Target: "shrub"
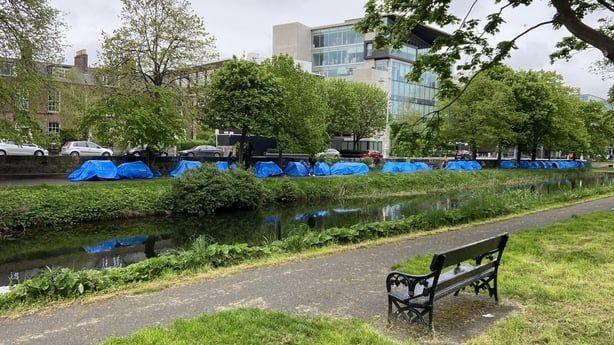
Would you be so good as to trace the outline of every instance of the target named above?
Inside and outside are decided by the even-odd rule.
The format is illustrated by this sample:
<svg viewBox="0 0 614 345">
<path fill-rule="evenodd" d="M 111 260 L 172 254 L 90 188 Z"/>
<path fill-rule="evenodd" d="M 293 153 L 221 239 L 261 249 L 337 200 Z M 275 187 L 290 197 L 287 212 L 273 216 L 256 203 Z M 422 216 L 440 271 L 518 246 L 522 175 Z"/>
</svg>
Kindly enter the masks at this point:
<svg viewBox="0 0 614 345">
<path fill-rule="evenodd" d="M 180 178 L 173 181 L 170 198 L 174 212 L 191 215 L 203 215 L 212 214 L 219 211 L 231 209 L 236 210 L 259 208 L 264 195 L 264 189 L 260 181 L 254 177 L 251 173 L 242 171 L 234 172 L 221 172 L 214 167 L 207 165 L 202 168 L 188 171 Z"/>
<path fill-rule="evenodd" d="M 305 195 L 298 185 L 289 179 L 285 179 L 280 182 L 268 185 L 266 189 L 267 191 L 267 196 L 266 201 L 270 203 L 274 202 L 287 203 L 294 202 L 305 198 Z"/>
<path fill-rule="evenodd" d="M 214 146 L 216 145 L 215 140 L 215 138 L 211 139 L 203 140 L 191 140 L 179 142 L 177 145 L 177 149 L 178 151 L 191 149 L 197 146 L 206 145 L 210 145 Z"/>
</svg>

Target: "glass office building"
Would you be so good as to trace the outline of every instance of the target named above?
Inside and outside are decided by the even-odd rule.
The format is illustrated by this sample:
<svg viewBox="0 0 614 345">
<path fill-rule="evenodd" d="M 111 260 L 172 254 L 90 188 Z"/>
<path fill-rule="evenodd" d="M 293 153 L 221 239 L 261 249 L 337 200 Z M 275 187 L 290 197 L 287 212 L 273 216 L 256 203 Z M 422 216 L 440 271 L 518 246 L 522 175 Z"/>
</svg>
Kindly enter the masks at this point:
<svg viewBox="0 0 614 345">
<path fill-rule="evenodd" d="M 334 77 L 351 75 L 354 69 L 359 68 L 364 61 L 364 36 L 354 31 L 351 26 L 341 26 L 337 27 L 314 30 L 312 32 L 312 59 L 313 73 L 319 74 L 328 77 Z"/>
</svg>

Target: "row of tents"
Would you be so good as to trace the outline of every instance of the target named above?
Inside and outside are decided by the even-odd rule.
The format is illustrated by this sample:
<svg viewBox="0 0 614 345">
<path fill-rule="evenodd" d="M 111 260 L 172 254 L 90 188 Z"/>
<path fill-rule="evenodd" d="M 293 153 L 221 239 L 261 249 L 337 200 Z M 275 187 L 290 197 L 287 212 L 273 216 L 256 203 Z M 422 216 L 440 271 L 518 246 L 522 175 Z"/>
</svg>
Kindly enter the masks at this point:
<svg viewBox="0 0 614 345">
<path fill-rule="evenodd" d="M 505 169 L 515 169 L 519 168 L 524 169 L 577 169 L 581 168 L 585 166 L 585 161 L 564 160 L 566 161 L 529 161 L 523 160 L 519 162 L 519 164 L 515 161 L 506 160 L 502 160 L 500 164 L 500 168 Z"/>
<path fill-rule="evenodd" d="M 269 161 L 255 163 L 253 170 L 256 177 L 263 178 L 287 175 L 291 177 L 347 175 L 364 175 L 370 172 L 369 166 L 360 162 L 340 162 L 330 165 L 324 162 L 317 162 L 312 166 L 308 163 L 303 161 L 297 162 L 288 162 L 283 171 L 275 162 Z M 153 171 L 144 163 L 140 161 L 124 163 L 116 167 L 112 161 L 106 160 L 88 160 L 82 166 L 69 175 L 68 180 L 76 181 L 135 179 L 151 179 L 162 175 Z M 515 161 L 503 160 L 500 164 L 501 169 L 514 169 L 518 168 L 529 169 L 566 169 L 583 168 L 584 162 L 580 161 L 520 161 L 519 165 Z M 382 172 L 391 174 L 408 173 L 433 170 L 428 164 L 421 162 L 387 162 L 383 165 Z M 455 161 L 447 162 L 444 169 L 450 171 L 469 171 L 482 170 L 480 163 L 476 161 Z M 170 177 L 181 177 L 187 170 L 202 168 L 202 162 L 181 160 L 170 173 Z M 224 161 L 219 161 L 214 164 L 219 171 L 239 170 L 235 164 L 230 165 Z"/>
</svg>

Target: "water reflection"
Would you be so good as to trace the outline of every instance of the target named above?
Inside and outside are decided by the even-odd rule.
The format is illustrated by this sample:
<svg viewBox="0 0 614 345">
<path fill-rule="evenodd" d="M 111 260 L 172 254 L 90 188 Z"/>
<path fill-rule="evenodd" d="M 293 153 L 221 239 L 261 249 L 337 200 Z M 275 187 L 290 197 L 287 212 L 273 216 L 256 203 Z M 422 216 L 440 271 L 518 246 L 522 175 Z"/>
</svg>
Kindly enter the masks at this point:
<svg viewBox="0 0 614 345">
<path fill-rule="evenodd" d="M 223 243 L 243 243 L 258 244 L 283 239 L 288 233 L 306 226 L 314 231 L 366 222 L 399 220 L 416 214 L 453 209 L 472 195 L 471 190 L 460 193 L 377 199 L 363 199 L 341 202 L 312 203 L 270 208 L 252 212 L 236 212 L 220 215 L 214 218 L 159 218 L 115 221 L 64 227 L 36 232 L 36 236 L 18 238 L 0 243 L 0 286 L 32 277 L 46 267 L 69 267 L 75 269 L 121 267 L 153 257 L 162 252 L 189 246 L 197 237 L 204 236 L 212 242 Z M 579 175 L 538 184 L 508 188 L 526 190 L 537 193 L 549 193 L 562 190 L 569 190 L 597 185 L 612 185 L 614 175 Z"/>
</svg>

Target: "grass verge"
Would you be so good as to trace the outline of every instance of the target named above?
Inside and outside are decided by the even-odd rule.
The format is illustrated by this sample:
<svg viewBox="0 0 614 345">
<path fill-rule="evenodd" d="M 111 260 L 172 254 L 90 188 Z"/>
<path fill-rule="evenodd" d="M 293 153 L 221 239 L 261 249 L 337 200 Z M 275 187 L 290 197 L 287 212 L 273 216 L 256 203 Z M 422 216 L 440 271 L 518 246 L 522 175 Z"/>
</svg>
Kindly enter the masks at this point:
<svg viewBox="0 0 614 345">
<path fill-rule="evenodd" d="M 611 344 L 614 334 L 614 254 L 611 244 L 614 239 L 614 212 L 608 211 L 572 219 L 534 230 L 512 234 L 502 260 L 499 281 L 500 295 L 523 306 L 519 313 L 497 323 L 480 336 L 471 340 L 469 344 L 479 345 L 486 344 Z M 422 256 L 397 265 L 392 268 L 411 273 L 428 270 L 430 256 Z"/>
<path fill-rule="evenodd" d="M 87 183 L 78 185 L 9 187 L 0 189 L 0 235 L 12 231 L 30 231 L 38 227 L 104 220 L 141 217 L 168 213 L 172 181 L 167 178 L 154 181 L 106 183 Z M 562 177 L 579 172 L 550 171 L 503 170 L 486 170 L 474 172 L 460 172 L 435 171 L 412 174 L 386 175 L 377 173 L 364 176 L 291 178 L 267 179 L 262 181 L 264 192 L 263 203 L 306 201 L 326 199 L 339 199 L 393 195 L 412 194 L 447 190 L 448 191 L 481 188 L 487 186 L 528 184 Z"/>
<path fill-rule="evenodd" d="M 196 319 L 187 321 L 178 321 L 167 327 L 147 328 L 127 338 L 117 338 L 106 341 L 103 345 L 115 345 L 132 344 L 136 345 L 195 344 L 294 344 L 299 345 L 303 344 L 360 345 L 390 345 L 395 344 L 378 333 L 365 323 L 357 320 L 343 321 L 319 317 L 318 318 L 292 315 L 255 309 L 236 309 L 202 316 Z"/>
</svg>

